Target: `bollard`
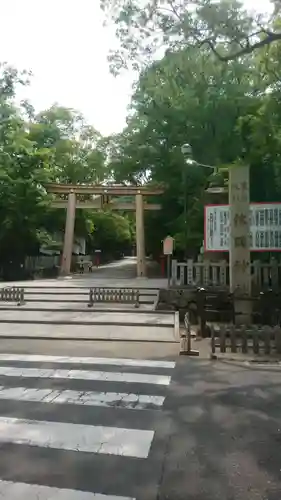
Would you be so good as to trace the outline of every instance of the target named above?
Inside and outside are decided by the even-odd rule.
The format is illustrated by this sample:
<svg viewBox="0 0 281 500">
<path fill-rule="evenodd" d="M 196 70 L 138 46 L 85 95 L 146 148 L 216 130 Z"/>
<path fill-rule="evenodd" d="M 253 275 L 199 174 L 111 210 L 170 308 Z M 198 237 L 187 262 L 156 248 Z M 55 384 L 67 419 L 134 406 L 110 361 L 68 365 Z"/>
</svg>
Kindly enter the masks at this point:
<svg viewBox="0 0 281 500">
<path fill-rule="evenodd" d="M 93 290 L 94 289 L 90 288 L 89 295 L 89 300 L 88 307 L 93 307 L 94 303 L 93 298 Z"/>
<path fill-rule="evenodd" d="M 20 306 L 25 304 L 24 295 L 24 288 L 22 288 L 19 290 L 19 294 L 18 301 L 17 305 Z"/>
<path fill-rule="evenodd" d="M 138 308 L 140 307 L 140 294 L 139 290 L 136 290 L 135 295 L 135 306 L 133 307 Z"/>
<path fill-rule="evenodd" d="M 198 315 L 199 319 L 199 328 L 198 337 L 204 338 L 206 335 L 206 313 L 205 308 L 206 296 L 206 292 L 205 288 L 201 287 L 197 289 L 196 299 Z"/>
<path fill-rule="evenodd" d="M 191 331 L 189 317 L 188 313 L 187 312 L 184 319 L 185 329 L 184 333 L 181 334 L 180 345 L 180 355 L 195 356 L 199 356 L 199 351 L 197 350 L 193 350 L 191 347 Z"/>
</svg>

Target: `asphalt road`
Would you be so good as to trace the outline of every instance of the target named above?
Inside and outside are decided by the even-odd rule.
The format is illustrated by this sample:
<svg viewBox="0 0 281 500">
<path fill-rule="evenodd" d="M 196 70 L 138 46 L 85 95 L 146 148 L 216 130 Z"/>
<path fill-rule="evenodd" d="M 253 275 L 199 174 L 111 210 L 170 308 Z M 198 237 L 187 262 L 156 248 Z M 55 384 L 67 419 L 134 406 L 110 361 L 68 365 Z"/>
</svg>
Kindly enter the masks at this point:
<svg viewBox="0 0 281 500">
<path fill-rule="evenodd" d="M 280 369 L 275 367 L 182 358 L 177 357 L 176 346 L 166 344 L 114 342 L 16 341 L 2 339 L 0 347 L 0 442 L 0 496 L 6 500 L 19 497 L 30 500 L 40 499 L 103 500 L 279 500 L 281 495 L 281 408 Z M 26 358 L 34 354 L 71 357 L 73 359 Z M 81 357 L 95 357 L 85 363 Z M 106 495 L 93 497 L 93 493 Z M 166 364 L 175 361 L 177 366 Z M 12 354 L 9 360 L 6 353 Z"/>
<path fill-rule="evenodd" d="M 173 375 L 173 382 L 170 387 L 170 395 L 167 399 L 165 409 L 172 412 L 172 426 L 162 469 L 162 477 L 157 500 L 279 500 L 281 496 L 281 388 L 280 384 L 281 368 L 276 366 L 216 361 L 194 359 L 180 359 Z"/>
</svg>

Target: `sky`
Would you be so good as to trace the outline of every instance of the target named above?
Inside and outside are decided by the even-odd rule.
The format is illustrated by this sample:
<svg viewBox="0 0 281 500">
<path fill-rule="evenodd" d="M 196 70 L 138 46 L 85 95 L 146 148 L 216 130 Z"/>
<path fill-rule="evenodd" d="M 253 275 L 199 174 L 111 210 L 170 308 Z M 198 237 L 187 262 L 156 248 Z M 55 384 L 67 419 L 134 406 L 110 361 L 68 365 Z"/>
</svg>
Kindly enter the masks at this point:
<svg viewBox="0 0 281 500">
<path fill-rule="evenodd" d="M 0 28 L 0 62 L 5 61 L 19 69 L 27 69 L 33 72 L 30 88 L 22 90 L 19 98 L 28 98 L 35 107 L 36 111 L 46 109 L 55 103 L 81 111 L 88 122 L 104 135 L 120 132 L 126 124 L 127 107 L 130 101 L 131 88 L 135 75 L 127 72 L 115 79 L 109 72 L 107 57 L 109 49 L 114 49 L 118 44 L 112 29 L 103 27 L 103 14 L 99 8 L 99 0 L 0 0 L 1 7 Z M 248 5 L 266 4 L 268 0 L 247 0 Z"/>
<path fill-rule="evenodd" d="M 126 108 L 130 100 L 133 75 L 125 74 L 116 79 L 109 72 L 107 60 L 108 51 L 116 46 L 116 40 L 112 31 L 103 27 L 103 14 L 99 8 L 99 0 L 0 0 L 1 7 L 0 28 L 0 62 L 6 61 L 17 68 L 33 70 L 33 75 L 30 88 L 24 90 L 24 94 L 32 103 L 38 111 L 49 107 L 55 102 L 81 111 L 89 122 L 105 135 L 122 130 L 125 124 Z"/>
</svg>

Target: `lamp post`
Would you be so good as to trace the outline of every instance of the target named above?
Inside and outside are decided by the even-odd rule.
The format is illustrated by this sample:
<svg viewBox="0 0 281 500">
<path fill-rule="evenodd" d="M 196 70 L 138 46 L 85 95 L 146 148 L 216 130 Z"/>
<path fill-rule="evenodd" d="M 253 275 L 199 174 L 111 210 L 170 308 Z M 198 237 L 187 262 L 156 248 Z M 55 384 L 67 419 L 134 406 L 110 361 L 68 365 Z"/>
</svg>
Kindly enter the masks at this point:
<svg viewBox="0 0 281 500">
<path fill-rule="evenodd" d="M 184 158 L 186 166 L 200 166 L 206 168 L 211 169 L 215 175 L 218 173 L 218 168 L 214 166 L 209 165 L 200 163 L 194 160 L 193 157 L 192 146 L 187 143 L 181 146 L 181 152 Z M 187 171 L 185 167 L 183 170 L 183 175 L 184 197 L 184 228 L 185 250 L 185 259 L 187 259 L 187 254 L 188 250 L 187 245 L 187 193 L 186 195 L 187 180 L 186 173 Z"/>
<path fill-rule="evenodd" d="M 183 178 L 184 200 L 184 256 L 186 260 L 187 258 L 188 249 L 187 246 L 187 192 L 186 194 L 187 187 L 187 183 L 186 168 L 183 168 Z M 193 163 L 192 156 L 192 149 L 190 145 L 189 144 L 185 144 L 181 146 L 181 151 L 184 158 L 185 162 L 186 165 L 190 165 Z"/>
</svg>

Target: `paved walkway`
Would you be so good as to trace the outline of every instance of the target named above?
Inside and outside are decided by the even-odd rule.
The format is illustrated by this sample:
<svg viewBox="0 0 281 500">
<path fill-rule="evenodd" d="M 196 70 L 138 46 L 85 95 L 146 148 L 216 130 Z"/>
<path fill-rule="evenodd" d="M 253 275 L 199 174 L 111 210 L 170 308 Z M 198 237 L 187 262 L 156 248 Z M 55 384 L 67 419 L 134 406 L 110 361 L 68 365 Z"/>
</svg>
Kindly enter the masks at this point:
<svg viewBox="0 0 281 500">
<path fill-rule="evenodd" d="M 76 287 L 104 286 L 113 287 L 134 287 L 147 289 L 154 288 L 161 288 L 167 286 L 167 280 L 162 278 L 155 279 L 145 278 L 136 278 L 136 257 L 128 257 L 118 261 L 107 264 L 98 268 L 93 268 L 93 273 L 75 274 L 71 276 L 55 279 L 38 279 L 30 281 L 0 282 L 0 286 L 46 287 L 50 286 L 63 287 L 67 286 Z"/>
<path fill-rule="evenodd" d="M 25 282 L 17 282 L 13 285 L 24 287 L 26 303 L 19 307 L 12 303 L 0 303 L 0 337 L 65 339 L 110 340 L 172 342 L 179 342 L 178 321 L 176 315 L 171 312 L 167 314 L 154 311 L 154 305 L 157 299 L 158 287 L 165 286 L 165 280 L 153 280 L 132 278 L 135 272 L 136 258 L 128 258 L 121 261 L 115 262 L 88 274 L 82 275 L 75 275 L 68 278 L 53 280 L 37 280 Z M 121 287 L 129 288 L 134 286 L 140 289 L 140 308 L 136 310 L 132 304 L 118 304 L 113 303 L 97 304 L 92 308 L 87 307 L 89 299 L 89 288 L 94 286 Z M 115 278 L 111 277 L 113 271 Z M 13 282 L 6 285 L 12 286 Z"/>
<path fill-rule="evenodd" d="M 177 317 L 173 312 L 168 314 L 139 312 L 136 313 L 130 312 L 125 313 L 120 311 L 114 312 L 100 311 L 94 312 L 83 311 L 73 312 L 65 312 L 60 310 L 52 311 L 31 311 L 20 308 L 12 311 L 0 309 L 1 318 L 0 325 L 0 338 L 12 338 L 63 339 L 90 340 L 94 341 L 101 340 L 116 340 L 150 342 L 166 342 L 175 343 L 179 342 L 179 337 Z"/>
<path fill-rule="evenodd" d="M 99 266 L 98 268 L 94 267 L 92 273 L 95 277 L 104 278 L 109 278 L 132 279 L 136 277 L 136 267 L 137 263 L 135 257 L 126 257 L 123 259 Z M 87 273 L 84 274 L 87 276 Z"/>
</svg>

